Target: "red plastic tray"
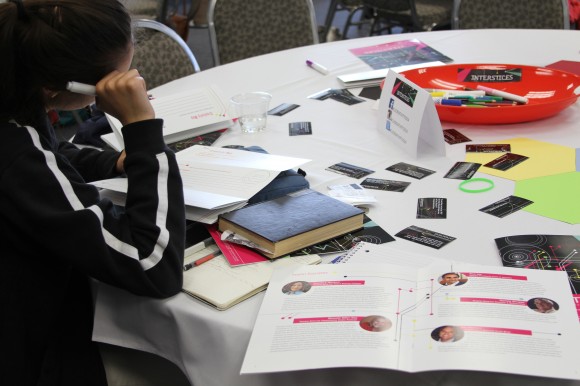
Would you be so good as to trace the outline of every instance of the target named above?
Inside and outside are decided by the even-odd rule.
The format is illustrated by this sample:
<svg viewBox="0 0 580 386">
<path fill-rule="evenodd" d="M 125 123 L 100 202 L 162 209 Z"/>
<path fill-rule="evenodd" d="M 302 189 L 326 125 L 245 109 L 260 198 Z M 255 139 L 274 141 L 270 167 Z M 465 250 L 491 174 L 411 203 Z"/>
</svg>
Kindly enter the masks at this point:
<svg viewBox="0 0 580 386">
<path fill-rule="evenodd" d="M 552 116 L 576 102 L 580 90 L 576 90 L 580 85 L 580 76 L 568 72 L 547 68 L 513 64 L 451 64 L 442 66 L 422 68 L 410 70 L 400 73 L 408 79 L 422 88 L 443 89 L 455 89 L 474 88 L 481 85 L 527 97 L 529 102 L 524 105 L 505 106 L 489 108 L 475 108 L 455 106 L 436 105 L 439 116 L 442 121 L 477 124 L 502 124 L 532 121 Z M 474 82 L 464 78 L 465 70 L 496 70 L 500 71 L 521 69 L 521 76 L 518 81 L 498 82 Z"/>
</svg>

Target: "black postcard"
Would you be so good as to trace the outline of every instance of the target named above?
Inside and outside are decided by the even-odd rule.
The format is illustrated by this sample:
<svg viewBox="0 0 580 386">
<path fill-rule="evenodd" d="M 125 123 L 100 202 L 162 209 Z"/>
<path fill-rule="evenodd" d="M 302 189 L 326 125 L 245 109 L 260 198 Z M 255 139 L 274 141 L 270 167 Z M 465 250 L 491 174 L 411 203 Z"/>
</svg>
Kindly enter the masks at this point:
<svg viewBox="0 0 580 386">
<path fill-rule="evenodd" d="M 306 135 L 311 135 L 312 131 L 311 122 L 291 122 L 293 123 L 289 123 L 289 135 L 291 136 Z"/>
<path fill-rule="evenodd" d="M 513 167 L 528 159 L 529 157 L 512 153 L 506 153 L 501 156 L 491 161 L 484 165 L 484 166 L 495 169 L 499 170 L 504 171 L 508 170 Z"/>
<path fill-rule="evenodd" d="M 533 203 L 533 201 L 528 200 L 524 198 L 516 196 L 509 196 L 496 202 L 483 208 L 479 209 L 480 211 L 502 218 L 519 210 Z"/>
<path fill-rule="evenodd" d="M 435 171 L 402 162 L 389 166 L 386 170 L 405 175 L 413 178 L 420 179 L 435 173 Z"/>
<path fill-rule="evenodd" d="M 497 152 L 502 153 L 506 153 L 511 151 L 511 144 L 473 144 L 471 145 L 466 145 L 466 152 L 485 153 L 493 153 Z"/>
<path fill-rule="evenodd" d="M 480 163 L 464 162 L 456 162 L 452 168 L 448 171 L 444 178 L 467 180 L 471 178 L 480 167 L 481 165 Z"/>
<path fill-rule="evenodd" d="M 296 104 L 283 103 L 273 108 L 268 111 L 268 115 L 271 115 L 282 116 L 291 111 L 299 107 L 301 107 L 300 106 Z"/>
<path fill-rule="evenodd" d="M 462 143 L 471 141 L 472 140 L 455 129 L 445 129 L 447 130 L 443 130 L 444 139 L 447 143 L 452 144 Z"/>
<path fill-rule="evenodd" d="M 350 164 L 342 162 L 335 164 L 325 169 L 331 171 L 351 177 L 356 178 L 361 178 L 373 173 L 375 172 L 372 170 Z"/>
<path fill-rule="evenodd" d="M 367 178 L 362 181 L 360 185 L 364 187 L 369 189 L 390 191 L 397 192 L 404 192 L 406 188 L 410 185 L 410 182 L 399 181 L 382 179 L 371 178 Z"/>
<path fill-rule="evenodd" d="M 395 236 L 423 245 L 436 249 L 440 249 L 442 247 L 446 245 L 450 242 L 456 239 L 456 238 L 415 226 L 410 226 L 397 233 Z"/>
<path fill-rule="evenodd" d="M 417 212 L 416 219 L 445 219 L 447 211 L 447 198 L 419 198 L 417 204 Z"/>
<path fill-rule="evenodd" d="M 346 89 L 339 90 L 335 89 L 333 93 L 330 96 L 330 98 L 337 101 L 348 105 L 352 105 L 360 103 L 365 101 L 365 100 L 354 95 L 349 91 Z"/>
</svg>

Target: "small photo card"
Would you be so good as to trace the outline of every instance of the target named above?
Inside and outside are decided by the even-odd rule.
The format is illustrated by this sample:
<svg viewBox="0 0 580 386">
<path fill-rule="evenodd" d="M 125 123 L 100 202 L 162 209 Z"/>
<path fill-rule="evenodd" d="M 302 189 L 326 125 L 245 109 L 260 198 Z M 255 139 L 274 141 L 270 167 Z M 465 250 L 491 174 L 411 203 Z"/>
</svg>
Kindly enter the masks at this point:
<svg viewBox="0 0 580 386">
<path fill-rule="evenodd" d="M 312 131 L 311 122 L 291 122 L 293 123 L 289 123 L 289 135 L 291 136 L 306 135 L 311 135 Z"/>
<path fill-rule="evenodd" d="M 466 152 L 485 153 L 506 153 L 511 151 L 511 144 L 473 144 L 471 145 L 466 145 Z"/>
<path fill-rule="evenodd" d="M 371 178 L 367 178 L 362 181 L 360 185 L 368 189 L 381 190 L 397 192 L 404 192 L 406 188 L 410 185 L 410 182 L 399 181 L 382 179 Z"/>
<path fill-rule="evenodd" d="M 524 198 L 516 196 L 509 196 L 505 198 L 478 210 L 493 215 L 497 217 L 502 218 L 519 210 L 533 203 L 533 201 L 528 200 Z"/>
<path fill-rule="evenodd" d="M 505 171 L 510 169 L 514 167 L 524 161 L 528 159 L 529 157 L 512 153 L 506 153 L 491 161 L 484 165 L 484 166 L 498 170 Z"/>
<path fill-rule="evenodd" d="M 386 170 L 401 174 L 417 179 L 421 179 L 434 173 L 435 171 L 424 168 L 406 163 L 402 162 L 389 166 Z"/>
<path fill-rule="evenodd" d="M 296 104 L 283 103 L 273 108 L 268 111 L 268 115 L 271 115 L 282 116 L 295 109 L 299 107 L 301 107 L 300 106 Z"/>
<path fill-rule="evenodd" d="M 330 98 L 347 105 L 352 105 L 360 103 L 366 101 L 362 98 L 360 98 L 354 95 L 349 91 L 346 89 L 338 90 L 340 89 L 335 89 L 333 94 L 329 96 L 331 97 Z"/>
<path fill-rule="evenodd" d="M 321 100 L 325 100 L 329 98 L 334 92 L 336 90 L 329 88 L 324 90 L 323 90 L 314 94 L 309 95 L 307 98 L 312 99 Z"/>
<path fill-rule="evenodd" d="M 417 212 L 416 219 L 445 219 L 447 210 L 447 198 L 419 198 L 417 204 Z"/>
<path fill-rule="evenodd" d="M 445 129 L 447 130 L 443 130 L 444 140 L 449 144 L 455 144 L 460 143 L 469 142 L 472 140 L 455 129 Z"/>
<path fill-rule="evenodd" d="M 456 239 L 456 238 L 415 226 L 410 226 L 397 233 L 395 236 L 420 244 L 426 246 L 436 249 L 439 249 L 446 245 L 450 242 Z"/>
<path fill-rule="evenodd" d="M 372 170 L 350 164 L 342 162 L 332 165 L 325 170 L 331 171 L 351 177 L 356 178 L 361 178 L 373 173 L 375 172 Z"/>
<path fill-rule="evenodd" d="M 452 168 L 448 171 L 444 177 L 445 178 L 465 180 L 471 179 L 472 177 L 480 167 L 481 165 L 480 163 L 464 162 L 456 162 Z"/>
</svg>

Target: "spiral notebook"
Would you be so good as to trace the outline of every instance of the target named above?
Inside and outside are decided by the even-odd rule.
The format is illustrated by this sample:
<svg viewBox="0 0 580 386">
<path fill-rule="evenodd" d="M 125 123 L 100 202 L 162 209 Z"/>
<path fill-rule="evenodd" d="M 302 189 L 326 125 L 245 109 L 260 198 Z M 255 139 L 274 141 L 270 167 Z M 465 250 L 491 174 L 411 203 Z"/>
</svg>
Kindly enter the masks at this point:
<svg viewBox="0 0 580 386">
<path fill-rule="evenodd" d="M 444 259 L 396 249 L 392 243 L 384 244 L 376 244 L 362 241 L 353 246 L 347 253 L 338 257 L 332 261 L 333 264 L 354 263 L 372 264 L 383 263 L 422 267 L 429 264 L 444 261 Z"/>
</svg>

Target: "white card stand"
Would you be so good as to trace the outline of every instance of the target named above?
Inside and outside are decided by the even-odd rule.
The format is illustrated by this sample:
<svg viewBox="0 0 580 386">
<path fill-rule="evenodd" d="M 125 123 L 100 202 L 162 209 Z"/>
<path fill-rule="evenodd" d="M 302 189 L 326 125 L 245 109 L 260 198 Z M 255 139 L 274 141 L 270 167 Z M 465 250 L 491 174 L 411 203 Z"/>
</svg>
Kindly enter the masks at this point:
<svg viewBox="0 0 580 386">
<path fill-rule="evenodd" d="M 379 102 L 379 117 L 378 128 L 391 138 L 392 142 L 416 159 L 420 155 L 445 156 L 446 152 L 444 138 L 440 121 L 431 95 L 426 91 L 408 80 L 394 71 L 389 71 L 386 76 Z"/>
</svg>

